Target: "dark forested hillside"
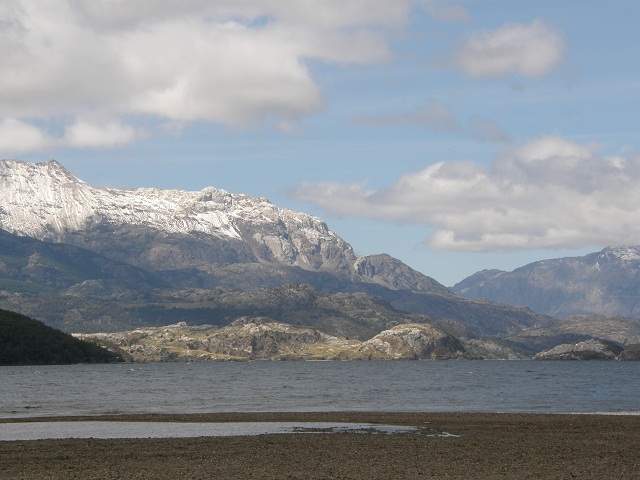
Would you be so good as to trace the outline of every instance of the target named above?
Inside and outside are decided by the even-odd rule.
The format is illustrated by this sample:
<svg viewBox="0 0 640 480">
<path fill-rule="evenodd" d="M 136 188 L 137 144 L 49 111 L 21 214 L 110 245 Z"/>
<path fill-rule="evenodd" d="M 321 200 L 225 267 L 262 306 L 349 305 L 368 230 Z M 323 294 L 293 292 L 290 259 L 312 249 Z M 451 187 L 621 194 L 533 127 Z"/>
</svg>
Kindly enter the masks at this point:
<svg viewBox="0 0 640 480">
<path fill-rule="evenodd" d="M 16 313 L 0 309 L 0 365 L 33 365 L 56 364 L 95 363 L 106 363 L 120 361 L 120 357 L 95 344 L 83 341 L 45 325 L 41 322 Z"/>
</svg>

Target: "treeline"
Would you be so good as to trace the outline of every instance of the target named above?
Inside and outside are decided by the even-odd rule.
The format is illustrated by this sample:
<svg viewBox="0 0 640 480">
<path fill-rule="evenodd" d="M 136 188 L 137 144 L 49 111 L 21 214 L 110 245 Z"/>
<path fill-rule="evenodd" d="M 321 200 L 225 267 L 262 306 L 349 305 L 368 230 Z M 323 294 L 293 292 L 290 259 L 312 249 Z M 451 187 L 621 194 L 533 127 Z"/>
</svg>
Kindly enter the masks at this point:
<svg viewBox="0 0 640 480">
<path fill-rule="evenodd" d="M 108 363 L 122 361 L 120 356 L 95 344 L 81 340 L 48 326 L 41 322 L 16 313 L 0 309 L 0 365 L 36 365 L 59 364 L 96 363 Z"/>
</svg>

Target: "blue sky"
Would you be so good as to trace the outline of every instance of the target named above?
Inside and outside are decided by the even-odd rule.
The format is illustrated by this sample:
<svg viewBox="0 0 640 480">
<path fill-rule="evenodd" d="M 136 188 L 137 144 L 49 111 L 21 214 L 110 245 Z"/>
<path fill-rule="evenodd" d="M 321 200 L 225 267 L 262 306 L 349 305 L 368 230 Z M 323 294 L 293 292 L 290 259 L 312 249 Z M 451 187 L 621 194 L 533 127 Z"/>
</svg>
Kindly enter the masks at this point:
<svg viewBox="0 0 640 480">
<path fill-rule="evenodd" d="M 533 1 L 357 0 L 207 0 L 4 0 L 0 4 L 0 156 L 38 162 L 54 158 L 87 183 L 122 188 L 149 186 L 193 190 L 210 186 L 268 198 L 279 206 L 320 216 L 360 254 L 388 253 L 448 286 L 483 268 L 511 269 L 539 259 L 588 253 L 612 244 L 640 244 L 640 77 L 640 2 L 632 0 Z"/>
</svg>

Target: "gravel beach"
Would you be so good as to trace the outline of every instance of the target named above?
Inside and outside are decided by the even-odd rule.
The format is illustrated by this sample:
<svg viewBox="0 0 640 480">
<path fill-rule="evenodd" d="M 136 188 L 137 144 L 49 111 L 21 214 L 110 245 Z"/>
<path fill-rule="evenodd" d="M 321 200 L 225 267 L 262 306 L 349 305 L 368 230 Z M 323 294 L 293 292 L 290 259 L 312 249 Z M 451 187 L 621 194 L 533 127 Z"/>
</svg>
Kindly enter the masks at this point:
<svg viewBox="0 0 640 480">
<path fill-rule="evenodd" d="M 558 415 L 450 413 L 402 413 L 328 412 L 324 413 L 257 413 L 174 415 L 143 415 L 4 420 L 0 422 L 101 420 L 108 421 L 215 422 L 300 422 L 373 423 L 425 427 L 420 433 L 398 434 L 343 433 L 305 433 L 249 436 L 155 439 L 85 439 L 8 441 L 0 442 L 0 478 L 6 479 L 372 479 L 454 478 L 459 479 L 563 479 L 573 478 L 596 479 L 640 479 L 640 416 L 610 415 Z M 447 432 L 458 437 L 430 436 L 429 432 Z"/>
</svg>

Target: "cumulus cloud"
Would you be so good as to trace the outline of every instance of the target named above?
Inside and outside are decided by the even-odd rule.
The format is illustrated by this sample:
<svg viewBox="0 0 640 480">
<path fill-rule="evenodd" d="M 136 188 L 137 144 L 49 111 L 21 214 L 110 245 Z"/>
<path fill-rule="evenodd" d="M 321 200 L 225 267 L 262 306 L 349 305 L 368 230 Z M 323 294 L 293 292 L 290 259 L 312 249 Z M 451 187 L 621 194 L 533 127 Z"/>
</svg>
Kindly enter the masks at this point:
<svg viewBox="0 0 640 480">
<path fill-rule="evenodd" d="M 0 121 L 0 150 L 19 153 L 35 150 L 40 150 L 51 146 L 55 141 L 39 128 L 15 118 L 5 118 Z"/>
<path fill-rule="evenodd" d="M 128 144 L 145 135 L 132 126 L 123 124 L 117 121 L 112 120 L 105 122 L 95 122 L 78 119 L 75 123 L 71 125 L 66 129 L 65 134 L 60 143 L 62 146 L 95 148 Z"/>
<path fill-rule="evenodd" d="M 151 117 L 165 123 L 206 121 L 234 127 L 246 127 L 266 120 L 290 129 L 297 121 L 322 107 L 322 92 L 308 68 L 309 59 L 341 64 L 364 64 L 389 59 L 388 33 L 408 22 L 411 1 L 361 0 L 291 1 L 281 0 L 135 0 L 65 0 L 46 2 L 35 0 L 10 0 L 0 6 L 0 119 L 5 119 L 3 131 L 20 128 L 21 135 L 2 138 L 1 143 L 16 150 L 26 148 L 15 143 L 25 140 L 36 149 L 51 144 L 107 146 L 135 140 L 140 134 L 125 126 L 138 116 Z M 53 140 L 38 129 L 38 122 L 55 122 L 54 131 L 66 131 L 66 135 Z M 100 126 L 90 125 L 84 119 L 93 116 L 114 119 Z"/>
<path fill-rule="evenodd" d="M 145 136 L 144 132 L 129 125 L 123 124 L 115 120 L 103 121 L 90 121 L 79 119 L 66 127 L 63 136 L 53 136 L 43 127 L 30 124 L 21 120 L 13 118 L 0 119 L 0 152 L 22 153 L 32 151 L 38 151 L 58 147 L 87 148 L 98 148 L 108 146 L 124 145 Z"/>
<path fill-rule="evenodd" d="M 519 75 L 527 77 L 536 77 L 546 73 L 562 61 L 566 46 L 562 34 L 548 26 L 540 20 L 536 20 L 529 24 L 509 23 L 495 30 L 482 33 L 469 38 L 461 43 L 454 59 L 455 65 L 464 73 L 475 78 L 498 77 L 513 75 Z"/>
<path fill-rule="evenodd" d="M 365 184 L 318 183 L 301 185 L 291 193 L 296 198 L 314 203 L 333 215 L 363 217 L 396 222 L 421 224 L 437 229 L 425 242 L 431 249 L 442 250 L 489 251 L 499 249 L 521 249 L 554 247 L 575 248 L 591 245 L 637 244 L 640 236 L 640 156 L 612 157 L 599 155 L 595 145 L 578 144 L 559 137 L 551 136 L 536 139 L 500 155 L 489 168 L 473 162 L 438 162 L 419 172 L 405 175 L 389 188 L 371 189 Z"/>
</svg>

